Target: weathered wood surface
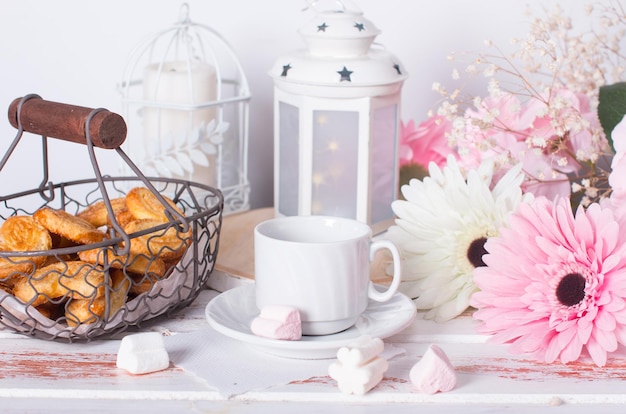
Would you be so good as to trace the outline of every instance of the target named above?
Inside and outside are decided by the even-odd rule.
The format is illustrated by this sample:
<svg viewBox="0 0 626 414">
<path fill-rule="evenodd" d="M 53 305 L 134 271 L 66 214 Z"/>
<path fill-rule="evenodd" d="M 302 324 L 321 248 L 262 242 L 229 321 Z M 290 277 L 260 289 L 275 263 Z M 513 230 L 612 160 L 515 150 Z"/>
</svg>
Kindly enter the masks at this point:
<svg viewBox="0 0 626 414">
<path fill-rule="evenodd" d="M 5 333 L 0 338 L 0 402 L 3 412 L 106 412 L 142 408 L 155 412 L 220 412 L 249 413 L 270 412 L 274 413 L 301 412 L 335 411 L 345 413 L 375 413 L 393 403 L 393 412 L 483 413 L 492 412 L 586 412 L 592 407 L 603 412 L 618 412 L 626 402 L 626 357 L 612 358 L 606 367 L 600 369 L 587 361 L 567 365 L 539 363 L 530 359 L 510 355 L 504 347 L 486 343 L 486 337 L 475 334 L 475 323 L 468 315 L 446 324 L 438 324 L 422 320 L 419 316 L 413 325 L 385 342 L 405 352 L 389 360 L 390 367 L 380 385 L 364 396 L 341 395 L 331 377 L 294 378 L 288 385 L 278 385 L 262 391 L 251 391 L 225 400 L 201 378 L 174 365 L 163 371 L 145 375 L 132 375 L 114 367 L 119 341 L 114 339 L 81 344 L 68 344 L 38 340 Z M 408 372 L 432 342 L 443 348 L 458 372 L 458 384 L 454 391 L 432 395 L 418 393 L 409 382 Z M 168 335 L 209 328 L 204 318 L 204 309 L 209 300 L 216 295 L 216 291 L 205 291 L 191 306 L 171 316 L 153 320 L 143 326 L 142 330 L 158 331 Z"/>
</svg>

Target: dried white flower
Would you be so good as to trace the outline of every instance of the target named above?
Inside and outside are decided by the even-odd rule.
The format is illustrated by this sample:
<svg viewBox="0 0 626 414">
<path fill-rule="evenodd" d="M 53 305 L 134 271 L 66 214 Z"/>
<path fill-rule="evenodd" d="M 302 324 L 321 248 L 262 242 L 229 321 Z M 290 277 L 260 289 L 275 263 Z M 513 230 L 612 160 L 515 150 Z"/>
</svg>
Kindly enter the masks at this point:
<svg viewBox="0 0 626 414">
<path fill-rule="evenodd" d="M 457 61 L 466 60 L 464 68 L 452 69 L 452 81 L 461 81 L 463 87 L 453 86 L 450 93 L 438 82 L 432 88 L 445 98 L 436 111 L 453 124 L 448 139 L 462 159 L 467 156 L 467 166 L 473 165 L 484 156 L 495 157 L 496 167 L 504 169 L 520 160 L 541 160 L 545 165 L 529 167 L 535 174 L 528 174 L 536 181 L 569 179 L 572 192 L 579 192 L 585 187 L 585 202 L 603 196 L 602 181 L 604 157 L 612 151 L 597 120 L 589 118 L 598 104 L 598 90 L 603 85 L 622 81 L 626 73 L 624 46 L 626 35 L 626 10 L 617 0 L 608 0 L 586 6 L 584 10 L 591 17 L 589 26 L 574 27 L 572 20 L 559 5 L 536 16 L 529 12 L 530 26 L 527 35 L 511 39 L 512 51 L 502 52 L 491 39 L 484 42 L 489 51 L 473 56 L 462 53 L 453 53 L 447 58 Z M 484 84 L 482 77 L 488 78 L 486 96 L 467 95 L 465 88 L 472 85 L 461 77 L 476 77 Z M 579 181 L 582 177 L 591 177 L 591 182 Z M 508 147 L 514 140 L 516 146 Z"/>
</svg>

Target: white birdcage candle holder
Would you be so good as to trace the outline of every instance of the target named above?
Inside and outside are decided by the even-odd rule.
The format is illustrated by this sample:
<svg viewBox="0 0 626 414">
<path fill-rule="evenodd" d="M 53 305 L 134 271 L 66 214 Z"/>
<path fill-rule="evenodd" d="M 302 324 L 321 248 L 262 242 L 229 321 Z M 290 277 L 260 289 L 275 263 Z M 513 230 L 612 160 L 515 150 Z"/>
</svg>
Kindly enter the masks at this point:
<svg viewBox="0 0 626 414">
<path fill-rule="evenodd" d="M 399 60 L 373 41 L 380 31 L 357 10 L 347 10 L 342 2 L 336 1 L 341 6 L 339 10 L 320 10 L 313 1 L 315 16 L 299 30 L 308 47 L 277 59 L 270 73 L 274 81 L 274 163 L 274 202 L 276 214 L 280 216 L 301 215 L 327 215 L 353 218 L 372 225 L 386 222 L 394 216 L 390 204 L 397 198 L 398 176 L 398 148 L 400 113 L 401 87 L 407 76 Z"/>
<path fill-rule="evenodd" d="M 134 49 L 125 69 L 122 81 L 119 85 L 129 136 L 125 144 L 128 153 L 145 175 L 186 180 L 200 183 L 220 189 L 224 196 L 224 214 L 249 209 L 248 153 L 249 109 L 250 92 L 246 76 L 238 59 L 226 40 L 210 27 L 190 21 L 188 4 L 182 4 L 179 21 L 170 28 L 149 36 Z"/>
</svg>

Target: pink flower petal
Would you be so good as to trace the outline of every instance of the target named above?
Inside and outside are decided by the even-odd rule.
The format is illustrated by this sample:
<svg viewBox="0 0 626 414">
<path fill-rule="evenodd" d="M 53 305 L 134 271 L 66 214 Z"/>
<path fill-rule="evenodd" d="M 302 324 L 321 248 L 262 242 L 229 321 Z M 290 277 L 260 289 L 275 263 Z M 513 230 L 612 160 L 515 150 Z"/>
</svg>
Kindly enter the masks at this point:
<svg viewBox="0 0 626 414">
<path fill-rule="evenodd" d="M 594 321 L 595 326 L 596 330 L 605 331 L 614 331 L 616 327 L 616 321 L 614 316 L 609 312 L 604 310 L 599 312 L 598 315 Z"/>
<path fill-rule="evenodd" d="M 600 367 L 606 366 L 607 356 L 607 351 L 600 343 L 593 339 L 592 339 L 586 344 L 586 348 L 595 364 Z"/>
<path fill-rule="evenodd" d="M 582 344 L 575 335 L 568 344 L 564 346 L 560 353 L 560 359 L 562 363 L 567 363 L 575 361 L 580 357 L 583 348 L 583 344 Z"/>
<path fill-rule="evenodd" d="M 444 166 L 447 161 L 447 156 L 454 153 L 454 149 L 448 144 L 448 139 L 447 134 L 452 130 L 452 125 L 450 121 L 442 116 L 434 116 L 421 123 L 416 129 L 414 120 L 410 120 L 407 124 L 401 123 L 400 142 L 399 148 L 400 158 L 400 164 L 405 165 L 413 163 L 420 165 L 426 170 L 431 161 L 440 166 Z"/>
<path fill-rule="evenodd" d="M 548 200 L 544 198 L 536 198 L 534 203 L 521 204 L 498 235 L 489 239 L 485 246 L 488 252 L 484 259 L 486 266 L 474 270 L 474 280 L 480 291 L 472 296 L 470 303 L 477 308 L 473 317 L 483 322 L 480 329 L 493 335 L 493 341 L 510 344 L 511 352 L 528 354 L 549 362 L 558 360 L 565 363 L 577 360 L 585 349 L 597 365 L 605 365 L 609 353 L 614 352 L 619 344 L 626 345 L 626 329 L 622 328 L 626 322 L 626 263 L 622 247 L 626 242 L 626 221 L 616 219 L 608 207 L 592 204 L 587 210 L 579 209 L 574 216 L 567 199 Z M 584 291 L 577 291 L 569 274 L 584 278 Z"/>
</svg>

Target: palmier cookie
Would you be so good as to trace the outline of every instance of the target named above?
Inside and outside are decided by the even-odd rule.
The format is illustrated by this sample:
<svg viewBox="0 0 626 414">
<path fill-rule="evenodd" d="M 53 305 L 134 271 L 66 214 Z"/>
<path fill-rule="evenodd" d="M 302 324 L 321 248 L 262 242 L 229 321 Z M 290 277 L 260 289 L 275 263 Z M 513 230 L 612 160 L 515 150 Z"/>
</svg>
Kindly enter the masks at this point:
<svg viewBox="0 0 626 414">
<path fill-rule="evenodd" d="M 59 262 L 51 264 L 36 270 L 32 277 L 18 279 L 13 288 L 13 295 L 21 300 L 34 306 L 38 306 L 52 299 L 57 299 L 66 296 L 78 299 L 84 299 L 98 297 L 104 294 L 104 272 L 102 268 L 93 264 L 81 261 L 74 261 L 70 262 Z"/>
<path fill-rule="evenodd" d="M 0 228 L 0 251 L 12 251 L 16 252 L 31 251 L 42 251 L 49 250 L 52 246 L 52 240 L 49 231 L 29 216 L 11 216 L 4 222 Z M 46 256 L 20 257 L 15 256 L 10 258 L 4 257 L 0 257 L 0 278 L 5 278 L 12 274 L 29 273 L 33 271 L 34 267 L 42 265 L 46 260 Z"/>
<path fill-rule="evenodd" d="M 111 268 L 124 269 L 134 273 L 145 274 L 151 274 L 160 278 L 164 276 L 167 270 L 164 261 L 159 258 L 151 258 L 141 255 L 130 254 L 125 256 L 120 256 L 115 254 L 109 249 L 92 249 L 80 252 L 78 257 L 83 261 L 100 265 L 104 265 L 106 257 L 106 262 Z"/>
<path fill-rule="evenodd" d="M 144 187 L 135 187 L 128 192 L 125 198 L 127 207 L 128 209 L 136 219 L 150 219 L 159 221 L 162 223 L 169 221 L 167 216 L 165 213 L 165 207 L 151 191 Z M 168 203 L 179 213 L 184 216 L 183 212 L 177 207 L 173 201 L 165 196 L 163 196 L 164 200 Z"/>
<path fill-rule="evenodd" d="M 101 200 L 88 206 L 77 214 L 76 216 L 90 223 L 96 227 L 104 226 L 110 223 L 110 219 L 106 207 L 104 200 Z M 126 210 L 126 204 L 124 196 L 110 200 L 112 209 L 114 214 L 117 214 L 119 211 Z"/>
<path fill-rule="evenodd" d="M 123 271 L 116 269 L 111 269 L 110 276 L 109 314 L 105 316 L 107 300 L 107 296 L 104 295 L 89 299 L 70 299 L 65 308 L 65 316 L 69 326 L 75 326 L 79 324 L 88 324 L 96 322 L 106 316 L 111 317 L 126 303 L 130 285 L 129 279 L 125 276 Z"/>
<path fill-rule="evenodd" d="M 118 224 L 123 227 L 124 226 L 136 219 L 126 207 L 123 209 L 115 212 L 115 218 Z M 112 226 L 110 219 L 107 225 Z"/>
<path fill-rule="evenodd" d="M 152 232 L 144 235 L 131 238 L 130 242 L 131 244 L 130 251 L 134 254 L 154 257 L 158 257 L 166 261 L 178 260 L 184 253 L 187 247 L 190 243 L 191 229 L 186 232 L 179 231 L 178 226 L 172 226 L 167 228 Z M 122 228 L 128 235 L 153 228 L 162 224 L 158 220 L 145 219 L 141 220 L 134 220 Z"/>
<path fill-rule="evenodd" d="M 33 272 L 37 265 L 34 261 L 27 257 L 10 256 L 12 257 L 0 257 L 0 278 L 5 285 L 9 287 L 19 278 Z M 0 241 L 0 252 L 8 252 L 13 251 L 11 248 L 6 246 Z"/>
<path fill-rule="evenodd" d="M 33 214 L 33 218 L 51 232 L 56 234 L 64 238 L 80 244 L 88 244 L 97 243 L 105 239 L 105 233 L 97 229 L 94 225 L 83 219 L 68 213 L 63 210 L 58 210 L 47 207 L 42 207 Z"/>
</svg>

